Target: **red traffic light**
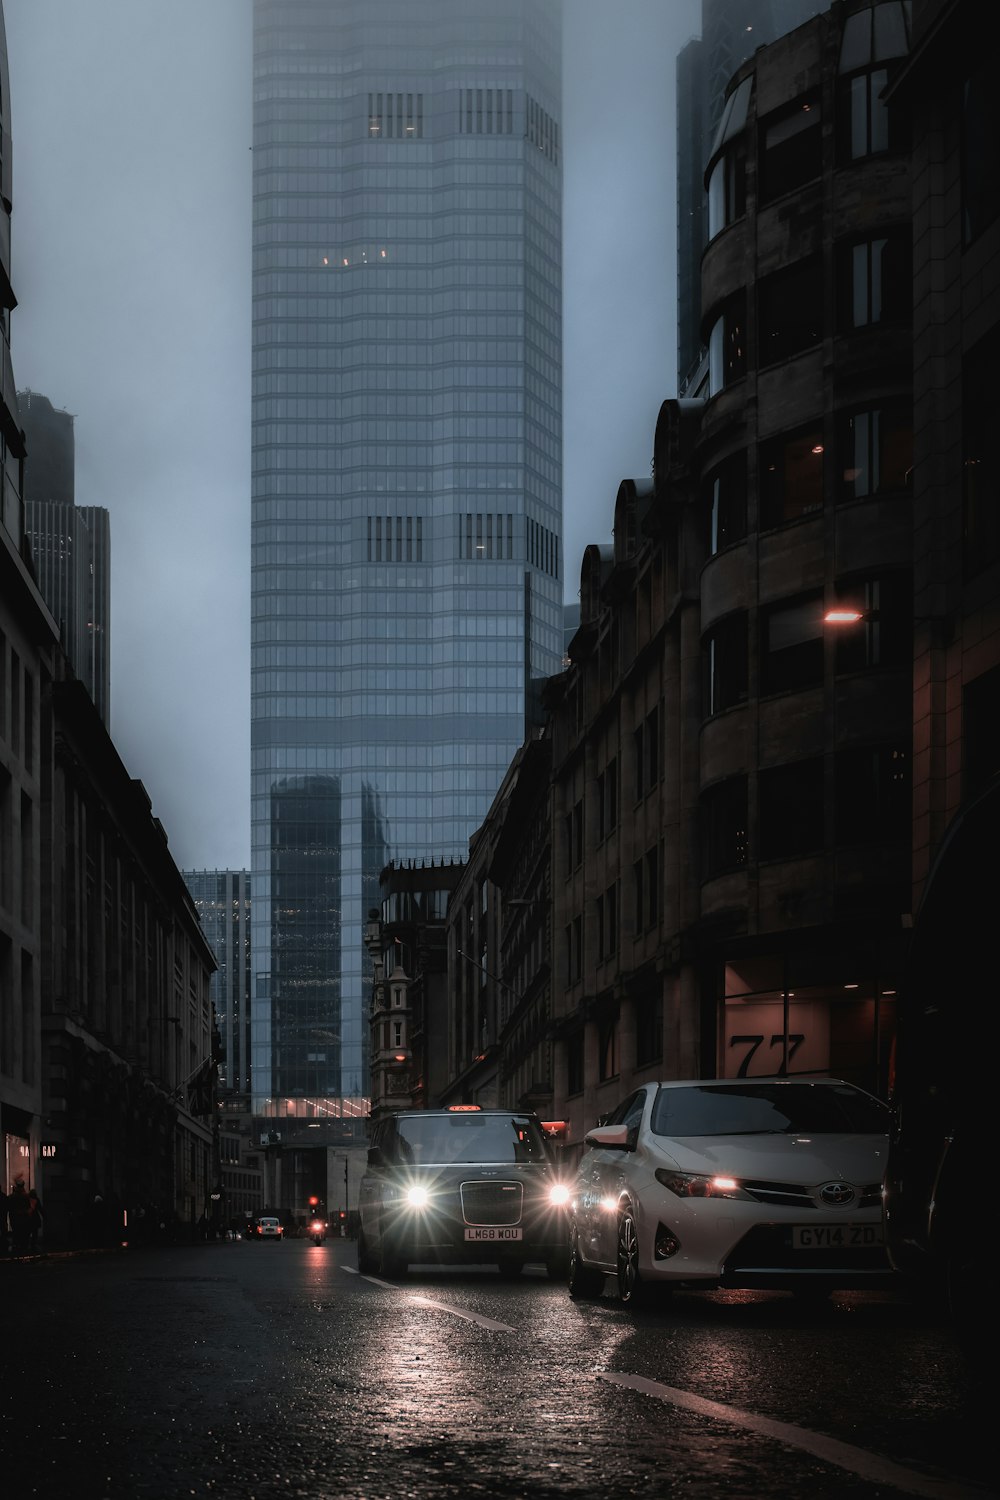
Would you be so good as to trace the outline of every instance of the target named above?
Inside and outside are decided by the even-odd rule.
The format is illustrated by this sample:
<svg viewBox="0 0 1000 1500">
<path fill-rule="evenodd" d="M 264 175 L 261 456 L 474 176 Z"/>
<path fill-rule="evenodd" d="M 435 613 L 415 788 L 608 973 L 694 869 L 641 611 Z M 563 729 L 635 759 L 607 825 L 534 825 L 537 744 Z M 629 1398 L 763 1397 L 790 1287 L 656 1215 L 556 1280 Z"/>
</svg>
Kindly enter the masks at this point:
<svg viewBox="0 0 1000 1500">
<path fill-rule="evenodd" d="M 311 1195 L 308 1201 L 310 1206 L 313 1207 L 317 1206 L 319 1202 L 319 1198 L 315 1195 Z"/>
</svg>

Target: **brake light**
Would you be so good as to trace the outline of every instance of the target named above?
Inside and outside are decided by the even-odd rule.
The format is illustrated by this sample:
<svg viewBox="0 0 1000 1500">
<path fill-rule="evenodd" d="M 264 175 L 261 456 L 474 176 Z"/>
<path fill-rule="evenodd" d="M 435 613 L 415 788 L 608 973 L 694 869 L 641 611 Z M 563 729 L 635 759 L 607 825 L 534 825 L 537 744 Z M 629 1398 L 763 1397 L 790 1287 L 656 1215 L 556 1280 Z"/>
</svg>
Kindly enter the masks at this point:
<svg viewBox="0 0 1000 1500">
<path fill-rule="evenodd" d="M 476 1104 L 461 1104 L 448 1107 L 450 1112 L 477 1112 L 482 1108 Z"/>
</svg>

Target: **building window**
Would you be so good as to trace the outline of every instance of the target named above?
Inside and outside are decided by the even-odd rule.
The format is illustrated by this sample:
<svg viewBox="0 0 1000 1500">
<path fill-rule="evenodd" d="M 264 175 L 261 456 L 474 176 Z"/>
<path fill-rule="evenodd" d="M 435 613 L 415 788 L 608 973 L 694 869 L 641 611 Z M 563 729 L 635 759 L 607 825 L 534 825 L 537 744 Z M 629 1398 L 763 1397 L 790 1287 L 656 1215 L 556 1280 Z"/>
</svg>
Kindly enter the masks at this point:
<svg viewBox="0 0 1000 1500">
<path fill-rule="evenodd" d="M 565 929 L 566 947 L 567 979 L 568 983 L 572 984 L 578 981 L 582 975 L 583 969 L 583 918 L 577 915 Z"/>
<path fill-rule="evenodd" d="M 606 1018 L 599 1023 L 599 1082 L 606 1082 L 618 1076 L 619 1069 L 618 1054 L 618 1020 L 616 1016 Z"/>
<path fill-rule="evenodd" d="M 824 844 L 823 760 L 815 758 L 760 771 L 758 785 L 759 807 L 759 856 L 762 860 L 795 857 L 822 849 Z"/>
<path fill-rule="evenodd" d="M 800 98 L 793 106 L 767 118 L 760 124 L 760 146 L 759 163 L 761 204 L 765 204 L 782 194 L 792 191 L 818 176 L 821 169 L 821 114 L 818 94 Z"/>
<path fill-rule="evenodd" d="M 573 1095 L 582 1092 L 584 1085 L 584 1035 L 580 1030 L 566 1039 L 565 1047 L 566 1051 L 567 1093 Z"/>
<path fill-rule="evenodd" d="M 633 757 L 634 795 L 637 802 L 644 796 L 646 788 L 645 779 L 644 724 L 640 723 L 633 732 Z"/>
<path fill-rule="evenodd" d="M 821 263 L 818 258 L 810 258 L 765 278 L 758 285 L 758 365 L 764 366 L 784 360 L 817 344 L 821 340 L 823 296 Z"/>
<path fill-rule="evenodd" d="M 701 875 L 703 880 L 708 880 L 728 871 L 744 866 L 747 861 L 747 777 L 736 776 L 716 784 L 702 793 L 700 801 L 701 851 Z"/>
<path fill-rule="evenodd" d="M 703 491 L 707 529 L 707 547 L 709 555 L 713 556 L 725 548 L 745 537 L 747 528 L 746 455 L 742 452 L 730 458 L 709 474 Z"/>
<path fill-rule="evenodd" d="M 994 427 L 1000 400 L 1000 390 L 993 336 L 978 343 L 964 358 L 962 374 L 962 438 L 964 530 L 964 568 L 967 577 L 971 577 L 1000 561 L 1000 476 Z"/>
<path fill-rule="evenodd" d="M 646 903 L 645 924 L 647 928 L 655 928 L 659 923 L 661 850 L 658 845 L 645 854 L 646 878 Z"/>
<path fill-rule="evenodd" d="M 823 509 L 823 467 L 824 445 L 821 427 L 815 426 L 790 434 L 783 434 L 760 444 L 759 455 L 760 529 L 768 529 Z"/>
<path fill-rule="evenodd" d="M 752 75 L 741 81 L 725 101 L 712 148 L 713 155 L 724 149 L 724 153 L 711 169 L 707 186 L 709 225 L 708 238 L 712 239 L 725 227 L 744 214 L 746 191 L 746 144 L 745 131 L 754 79 Z"/>
<path fill-rule="evenodd" d="M 708 184 L 708 239 L 712 239 L 725 228 L 744 216 L 746 208 L 746 139 L 741 137 L 730 144 L 712 169 Z"/>
<path fill-rule="evenodd" d="M 910 755 L 905 746 L 865 746 L 838 750 L 835 764 L 836 786 L 835 816 L 837 843 L 842 844 L 908 840 L 912 826 Z"/>
<path fill-rule="evenodd" d="M 761 656 L 760 669 L 761 692 L 765 694 L 808 688 L 822 683 L 824 666 L 823 614 L 821 596 L 810 595 L 760 611 Z"/>
<path fill-rule="evenodd" d="M 837 606 L 857 609 L 863 617 L 855 623 L 838 626 L 836 636 L 836 672 L 845 673 L 881 667 L 908 667 L 912 659 L 912 590 L 909 575 L 901 571 L 874 577 L 845 581 L 839 579 L 836 586 Z"/>
<path fill-rule="evenodd" d="M 708 342 L 709 356 L 709 396 L 715 396 L 745 375 L 746 364 L 745 335 L 746 314 L 745 295 L 740 293 L 727 302 L 711 326 Z"/>
<path fill-rule="evenodd" d="M 643 860 L 639 859 L 633 863 L 633 928 L 634 936 L 638 937 L 644 929 L 646 905 L 645 888 L 645 868 Z"/>
<path fill-rule="evenodd" d="M 658 992 L 652 995 L 636 1000 L 634 1016 L 635 1020 L 636 1067 L 641 1067 L 662 1061 L 663 1051 L 662 1033 L 663 1029 L 663 1018 L 662 995 Z"/>
<path fill-rule="evenodd" d="M 612 758 L 605 769 L 597 778 L 598 826 L 598 841 L 603 840 L 617 825 L 618 790 L 617 785 L 617 758 Z"/>
<path fill-rule="evenodd" d="M 910 235 L 894 234 L 842 244 L 837 248 L 837 321 L 839 332 L 848 333 L 860 328 L 884 324 L 906 326 L 912 322 L 913 277 Z"/>
<path fill-rule="evenodd" d="M 846 414 L 840 420 L 840 499 L 846 501 L 893 493 L 903 493 L 910 487 L 913 459 L 912 411 L 909 405 L 899 402 Z"/>
<path fill-rule="evenodd" d="M 707 718 L 745 701 L 747 696 L 748 678 L 747 666 L 748 652 L 747 616 L 745 611 L 738 611 L 720 620 L 705 634 L 702 644 L 703 682 L 703 715 Z"/>
<path fill-rule="evenodd" d="M 647 789 L 657 784 L 660 778 L 660 730 L 659 707 L 654 707 L 647 716 L 645 722 L 644 746 L 645 758 L 645 784 Z"/>
<path fill-rule="evenodd" d="M 963 87 L 961 187 L 964 243 L 969 244 L 994 222 L 1000 208 L 996 186 L 1000 172 L 1000 98 L 996 85 L 995 66 L 989 65 L 980 69 L 965 80 Z"/>
</svg>

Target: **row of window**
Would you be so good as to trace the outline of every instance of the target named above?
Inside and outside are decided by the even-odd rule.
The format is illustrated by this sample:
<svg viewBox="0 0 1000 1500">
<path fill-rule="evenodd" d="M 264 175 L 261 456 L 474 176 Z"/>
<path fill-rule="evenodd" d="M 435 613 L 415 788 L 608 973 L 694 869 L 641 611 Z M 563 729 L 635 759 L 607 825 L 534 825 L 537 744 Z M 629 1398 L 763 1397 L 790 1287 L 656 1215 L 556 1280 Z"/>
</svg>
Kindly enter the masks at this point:
<svg viewBox="0 0 1000 1500">
<path fill-rule="evenodd" d="M 833 824 L 828 833 L 838 846 L 909 839 L 912 819 L 909 748 L 893 745 L 854 747 L 837 751 L 834 758 Z M 824 851 L 828 838 L 825 789 L 826 767 L 822 756 L 759 771 L 757 779 L 757 858 L 763 861 L 796 857 Z M 730 778 L 703 792 L 700 803 L 702 879 L 709 879 L 749 862 L 749 835 L 748 777 L 742 775 Z"/>
<path fill-rule="evenodd" d="M 660 840 L 632 864 L 632 931 L 635 937 L 657 926 L 661 919 L 662 879 L 664 847 Z M 594 900 L 594 931 L 596 939 L 596 962 L 602 963 L 612 959 L 619 950 L 620 933 L 621 881 L 615 880 Z M 582 949 L 584 930 L 582 918 L 576 917 L 565 928 L 565 953 L 570 983 L 581 977 L 583 968 L 577 965 L 578 955 L 582 963 Z"/>
<path fill-rule="evenodd" d="M 419 516 L 384 516 L 367 517 L 367 561 L 406 562 L 419 562 L 423 560 L 423 518 Z"/>
<path fill-rule="evenodd" d="M 835 453 L 829 454 L 824 426 L 818 423 L 767 439 L 757 447 L 758 530 L 767 530 L 822 510 L 831 466 L 835 501 L 846 503 L 909 491 L 913 462 L 912 408 L 908 402 L 889 401 L 877 407 L 842 413 L 836 418 Z M 740 451 L 709 472 L 703 490 L 706 545 L 710 556 L 743 539 L 749 530 L 747 454 Z"/>
<path fill-rule="evenodd" d="M 758 122 L 757 146 L 758 200 L 763 206 L 819 177 L 822 169 L 822 108 L 819 93 L 809 94 Z M 888 69 L 878 68 L 840 80 L 836 106 L 836 148 L 838 165 L 847 165 L 872 156 L 904 151 L 908 145 L 907 124 L 900 111 L 891 111 L 880 96 L 888 80 Z M 710 170 L 707 184 L 710 239 L 745 213 L 747 146 L 746 134 L 731 134 L 722 155 Z M 741 86 L 743 94 L 739 102 L 745 120 L 752 80 L 747 78 Z"/>
<path fill-rule="evenodd" d="M 818 345 L 823 337 L 821 269 L 819 259 L 803 262 L 761 280 L 757 293 L 757 368 L 779 363 Z M 849 269 L 838 283 L 839 331 L 846 332 L 877 323 L 907 323 L 913 282 L 894 279 L 903 273 L 894 271 L 891 291 L 882 280 L 888 260 L 909 255 L 896 241 L 886 237 L 846 246 L 841 264 Z M 714 396 L 747 374 L 749 357 L 745 293 L 742 289 L 724 301 L 709 331 L 709 396 Z"/>
<path fill-rule="evenodd" d="M 838 627 L 835 642 L 835 671 L 845 673 L 880 667 L 899 668 L 909 667 L 912 655 L 912 604 L 910 580 L 905 573 L 887 573 L 879 577 L 855 580 L 838 587 L 838 603 L 856 609 L 862 617 L 855 623 Z M 759 690 L 761 695 L 820 686 L 824 679 L 825 640 L 830 627 L 825 626 L 823 594 L 815 592 L 762 608 L 759 612 Z M 721 618 L 702 639 L 703 714 L 708 717 L 744 702 L 748 696 L 749 616 L 741 609 Z"/>
<path fill-rule="evenodd" d="M 394 140 L 408 140 L 422 138 L 424 133 L 424 97 L 421 92 L 368 92 L 368 133 L 370 137 Z"/>
</svg>

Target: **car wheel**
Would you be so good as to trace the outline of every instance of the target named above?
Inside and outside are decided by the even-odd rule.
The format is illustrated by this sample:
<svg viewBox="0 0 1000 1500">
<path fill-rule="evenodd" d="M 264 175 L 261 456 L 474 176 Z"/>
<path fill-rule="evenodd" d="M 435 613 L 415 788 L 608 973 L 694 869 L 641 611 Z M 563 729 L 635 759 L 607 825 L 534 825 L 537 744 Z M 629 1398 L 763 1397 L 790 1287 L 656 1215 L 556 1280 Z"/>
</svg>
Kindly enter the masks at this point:
<svg viewBox="0 0 1000 1500">
<path fill-rule="evenodd" d="M 549 1279 L 561 1281 L 566 1278 L 568 1270 L 568 1257 L 566 1252 L 547 1258 L 546 1269 Z"/>
<path fill-rule="evenodd" d="M 571 1297 L 578 1299 L 597 1298 L 603 1291 L 605 1278 L 604 1274 L 584 1264 L 580 1255 L 577 1231 L 574 1229 L 571 1236 L 567 1270 L 568 1287 Z"/>
<path fill-rule="evenodd" d="M 381 1249 L 379 1270 L 381 1275 L 393 1279 L 405 1277 L 408 1268 L 408 1261 L 397 1251 L 387 1249 L 384 1240 Z"/>
<path fill-rule="evenodd" d="M 631 1210 L 627 1208 L 621 1212 L 618 1223 L 617 1254 L 617 1287 L 619 1302 L 628 1305 L 637 1305 L 641 1299 L 643 1290 L 638 1268 L 638 1238 L 636 1224 Z"/>
<path fill-rule="evenodd" d="M 363 1230 L 359 1230 L 358 1241 L 358 1270 L 363 1274 L 372 1274 L 376 1269 L 376 1263 L 365 1234 Z"/>
</svg>

